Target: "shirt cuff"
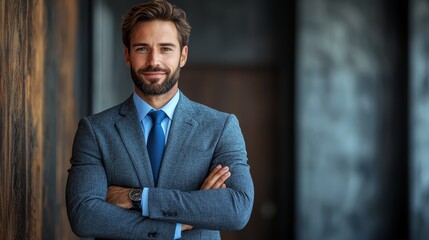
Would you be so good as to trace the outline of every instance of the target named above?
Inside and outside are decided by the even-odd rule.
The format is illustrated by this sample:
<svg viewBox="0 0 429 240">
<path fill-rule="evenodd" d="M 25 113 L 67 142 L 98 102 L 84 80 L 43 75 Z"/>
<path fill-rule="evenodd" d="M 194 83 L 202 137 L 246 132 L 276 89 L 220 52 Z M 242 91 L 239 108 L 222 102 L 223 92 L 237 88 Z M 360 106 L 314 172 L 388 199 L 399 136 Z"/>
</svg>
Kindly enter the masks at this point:
<svg viewBox="0 0 429 240">
<path fill-rule="evenodd" d="M 141 205 L 142 207 L 142 216 L 147 217 L 149 216 L 148 201 L 149 188 L 144 187 L 142 193 Z M 178 223 L 176 225 L 174 239 L 180 239 L 181 237 L 181 230 L 182 224 Z"/>
<path fill-rule="evenodd" d="M 147 217 L 149 216 L 148 201 L 149 188 L 145 188 L 147 187 L 143 188 L 141 203 L 142 209 L 142 216 Z"/>
<path fill-rule="evenodd" d="M 181 230 L 182 224 L 178 223 L 177 222 L 175 232 L 174 239 L 180 239 L 181 237 Z"/>
</svg>

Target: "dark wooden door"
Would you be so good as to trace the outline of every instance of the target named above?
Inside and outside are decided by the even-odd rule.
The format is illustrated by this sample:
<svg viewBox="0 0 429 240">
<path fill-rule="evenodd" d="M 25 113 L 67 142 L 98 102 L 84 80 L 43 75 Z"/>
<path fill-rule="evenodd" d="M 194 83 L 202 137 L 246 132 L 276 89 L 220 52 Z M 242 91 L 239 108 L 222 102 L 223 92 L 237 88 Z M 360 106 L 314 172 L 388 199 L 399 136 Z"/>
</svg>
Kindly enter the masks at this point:
<svg viewBox="0 0 429 240">
<path fill-rule="evenodd" d="M 191 99 L 219 110 L 235 114 L 239 120 L 246 143 L 248 158 L 255 187 L 255 200 L 252 215 L 248 224 L 243 230 L 236 232 L 221 232 L 224 240 L 251 239 L 264 239 L 272 233 L 273 219 L 276 211 L 274 188 L 274 164 L 276 157 L 274 144 L 276 127 L 274 125 L 275 119 L 275 87 L 276 75 L 270 67 L 243 67 L 208 65 L 199 66 L 188 65 L 182 69 L 178 87 Z"/>
</svg>

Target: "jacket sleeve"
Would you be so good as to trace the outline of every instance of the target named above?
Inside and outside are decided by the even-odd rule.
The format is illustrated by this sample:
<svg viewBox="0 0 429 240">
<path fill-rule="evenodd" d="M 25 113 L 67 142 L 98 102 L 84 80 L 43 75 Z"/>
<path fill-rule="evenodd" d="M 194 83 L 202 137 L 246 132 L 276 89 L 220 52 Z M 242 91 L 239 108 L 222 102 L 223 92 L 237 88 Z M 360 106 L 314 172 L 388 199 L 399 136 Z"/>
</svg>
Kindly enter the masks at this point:
<svg viewBox="0 0 429 240">
<path fill-rule="evenodd" d="M 71 167 L 68 171 L 68 176 L 66 188 L 66 203 L 68 216 L 73 232 L 80 237 L 103 238 L 132 239 L 173 239 L 176 224 L 142 217 L 141 212 L 132 210 L 127 210 L 106 202 L 106 196 L 108 187 L 108 183 L 105 171 L 103 165 L 102 154 L 91 124 L 87 118 L 83 118 L 80 122 L 74 140 L 71 160 Z"/>
<path fill-rule="evenodd" d="M 223 189 L 215 189 L 185 192 L 171 189 L 152 188 L 149 192 L 149 210 L 150 218 L 156 220 L 170 222 L 177 222 L 191 225 L 195 228 L 200 228 L 216 230 L 238 230 L 244 228 L 250 217 L 252 210 L 254 198 L 254 187 L 250 172 L 250 168 L 247 162 L 247 154 L 244 139 L 237 118 L 231 114 L 227 118 L 215 149 L 211 166 L 213 167 L 220 163 L 223 166 L 229 166 L 232 175 L 226 182 L 227 188 Z"/>
</svg>

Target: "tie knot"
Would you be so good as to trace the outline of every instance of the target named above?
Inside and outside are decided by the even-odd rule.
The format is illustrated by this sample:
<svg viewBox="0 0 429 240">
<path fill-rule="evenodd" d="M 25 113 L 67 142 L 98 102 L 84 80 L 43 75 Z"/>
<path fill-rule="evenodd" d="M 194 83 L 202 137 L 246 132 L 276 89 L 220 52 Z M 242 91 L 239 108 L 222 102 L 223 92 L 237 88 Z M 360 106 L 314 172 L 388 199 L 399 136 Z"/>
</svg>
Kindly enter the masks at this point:
<svg viewBox="0 0 429 240">
<path fill-rule="evenodd" d="M 163 121 L 166 116 L 166 115 L 163 110 L 156 111 L 152 110 L 147 114 L 151 117 L 153 124 L 159 124 Z"/>
</svg>

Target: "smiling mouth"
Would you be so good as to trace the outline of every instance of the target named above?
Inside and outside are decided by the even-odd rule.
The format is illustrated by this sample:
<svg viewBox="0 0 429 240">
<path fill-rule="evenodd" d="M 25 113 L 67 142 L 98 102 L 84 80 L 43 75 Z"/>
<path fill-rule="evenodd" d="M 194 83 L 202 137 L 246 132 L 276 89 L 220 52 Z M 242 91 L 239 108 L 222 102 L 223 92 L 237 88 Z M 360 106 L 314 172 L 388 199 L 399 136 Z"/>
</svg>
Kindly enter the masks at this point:
<svg viewBox="0 0 429 240">
<path fill-rule="evenodd" d="M 162 77 L 166 75 L 166 73 L 164 72 L 143 72 L 142 74 L 144 75 L 146 79 L 152 83 L 157 83 Z"/>
<path fill-rule="evenodd" d="M 160 68 L 162 67 L 149 67 L 145 68 L 141 68 L 138 72 L 143 78 L 152 83 L 155 83 L 162 79 L 168 75 L 168 71 L 165 69 Z"/>
<path fill-rule="evenodd" d="M 164 72 L 159 71 L 155 72 L 143 72 L 143 75 L 148 76 L 154 76 L 163 75 L 167 74 Z"/>
</svg>

